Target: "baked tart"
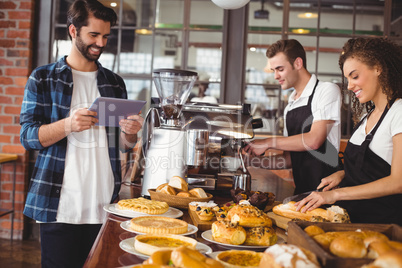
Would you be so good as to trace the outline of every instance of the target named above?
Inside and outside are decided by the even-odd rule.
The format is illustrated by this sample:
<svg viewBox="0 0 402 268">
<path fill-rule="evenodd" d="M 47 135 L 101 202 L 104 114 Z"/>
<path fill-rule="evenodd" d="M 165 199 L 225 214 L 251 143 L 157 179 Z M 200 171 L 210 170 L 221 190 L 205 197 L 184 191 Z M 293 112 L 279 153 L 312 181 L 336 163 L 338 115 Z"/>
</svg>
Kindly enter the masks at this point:
<svg viewBox="0 0 402 268">
<path fill-rule="evenodd" d="M 182 234 L 188 232 L 188 225 L 185 221 L 177 219 L 167 217 L 159 216 L 145 216 L 141 217 L 137 217 L 130 220 L 130 228 L 135 231 L 143 233 L 152 234 Z"/>
<path fill-rule="evenodd" d="M 130 210 L 142 213 L 153 214 L 162 214 L 168 211 L 169 207 L 169 205 L 165 202 L 151 200 L 140 197 L 141 198 L 127 199 L 121 200 L 116 204 L 117 209 L 124 210 Z"/>
<path fill-rule="evenodd" d="M 259 265 L 264 253 L 260 252 L 256 252 L 247 250 L 227 250 L 229 251 L 224 251 L 219 253 L 216 257 L 217 259 L 223 263 L 224 263 L 225 267 L 232 268 L 238 268 L 259 267 Z"/>
<path fill-rule="evenodd" d="M 155 252 L 161 250 L 166 250 L 173 249 L 177 248 L 181 246 L 185 246 L 192 249 L 196 248 L 197 241 L 195 239 L 179 235 L 171 234 L 160 234 L 156 235 L 136 235 L 134 243 L 134 248 L 139 252 L 147 255 L 151 255 Z"/>
</svg>

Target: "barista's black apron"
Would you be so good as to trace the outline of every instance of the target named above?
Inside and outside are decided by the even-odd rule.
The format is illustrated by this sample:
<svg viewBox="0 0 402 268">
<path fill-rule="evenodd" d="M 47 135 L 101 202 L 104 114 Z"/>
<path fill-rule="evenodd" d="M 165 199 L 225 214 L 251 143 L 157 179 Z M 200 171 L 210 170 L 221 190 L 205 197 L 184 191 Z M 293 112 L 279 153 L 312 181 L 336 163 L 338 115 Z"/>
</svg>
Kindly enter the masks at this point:
<svg viewBox="0 0 402 268">
<path fill-rule="evenodd" d="M 391 166 L 383 159 L 374 153 L 369 147 L 371 141 L 387 112 L 389 108 L 386 108 L 376 125 L 366 137 L 364 142 L 360 145 L 356 145 L 349 142 L 348 143 L 344 153 L 344 159 L 345 177 L 341 182 L 340 187 L 354 186 L 368 183 L 390 175 L 391 171 Z M 378 198 L 361 200 L 339 201 L 336 204 L 346 209 L 350 216 L 352 223 L 394 223 L 402 225 L 402 194 L 397 194 Z M 354 132 L 364 120 L 363 118 L 354 129 Z"/>
<path fill-rule="evenodd" d="M 327 139 L 318 150 L 305 151 L 299 152 L 290 152 L 291 158 L 294 181 L 296 187 L 294 193 L 297 194 L 309 191 L 315 190 L 321 181 L 321 179 L 339 170 L 339 160 L 338 153 L 335 147 Z M 299 107 L 289 111 L 286 116 L 286 125 L 288 133 L 288 136 L 296 135 L 309 132 L 313 121 L 313 117 L 311 109 L 311 104 L 318 82 L 318 78 L 315 86 L 306 106 Z"/>
</svg>

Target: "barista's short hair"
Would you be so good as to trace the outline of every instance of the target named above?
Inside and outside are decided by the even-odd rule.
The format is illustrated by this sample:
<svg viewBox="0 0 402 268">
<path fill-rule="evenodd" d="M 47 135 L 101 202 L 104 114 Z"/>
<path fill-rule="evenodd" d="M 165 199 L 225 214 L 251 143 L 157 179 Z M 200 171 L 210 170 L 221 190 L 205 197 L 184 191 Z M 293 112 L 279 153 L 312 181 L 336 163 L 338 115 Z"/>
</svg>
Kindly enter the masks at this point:
<svg viewBox="0 0 402 268">
<path fill-rule="evenodd" d="M 71 36 L 68 30 L 69 26 L 72 24 L 76 27 L 78 33 L 82 27 L 88 25 L 88 19 L 91 14 L 96 18 L 110 23 L 111 27 L 115 25 L 117 20 L 117 16 L 114 10 L 105 6 L 97 0 L 76 0 L 70 7 L 67 13 L 67 31 L 71 40 Z"/>
<path fill-rule="evenodd" d="M 290 63 L 293 65 L 294 61 L 299 57 L 303 60 L 303 65 L 305 69 L 307 69 L 306 60 L 306 53 L 303 47 L 297 40 L 293 39 L 286 40 L 282 39 L 269 46 L 266 52 L 266 57 L 270 58 L 274 57 L 276 54 L 281 52 L 284 53 Z"/>
</svg>

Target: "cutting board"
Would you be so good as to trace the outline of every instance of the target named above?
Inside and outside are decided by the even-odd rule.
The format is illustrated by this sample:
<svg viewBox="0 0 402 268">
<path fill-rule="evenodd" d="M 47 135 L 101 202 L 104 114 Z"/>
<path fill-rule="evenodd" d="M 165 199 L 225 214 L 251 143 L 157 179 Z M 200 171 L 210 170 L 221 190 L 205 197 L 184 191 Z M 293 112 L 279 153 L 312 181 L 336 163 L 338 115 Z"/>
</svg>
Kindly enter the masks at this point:
<svg viewBox="0 0 402 268">
<path fill-rule="evenodd" d="M 200 230 L 201 232 L 206 231 L 211 229 L 211 227 L 212 223 L 216 221 L 216 217 L 209 221 L 204 221 L 200 220 L 198 216 L 195 211 L 193 211 L 189 209 L 188 211 L 191 219 L 193 223 L 193 225 L 197 227 L 199 232 Z"/>
<path fill-rule="evenodd" d="M 289 220 L 290 221 L 292 220 L 289 218 L 278 215 L 272 212 L 268 212 L 267 215 L 272 219 L 273 223 L 273 224 L 282 229 L 288 230 L 287 229 Z"/>
</svg>

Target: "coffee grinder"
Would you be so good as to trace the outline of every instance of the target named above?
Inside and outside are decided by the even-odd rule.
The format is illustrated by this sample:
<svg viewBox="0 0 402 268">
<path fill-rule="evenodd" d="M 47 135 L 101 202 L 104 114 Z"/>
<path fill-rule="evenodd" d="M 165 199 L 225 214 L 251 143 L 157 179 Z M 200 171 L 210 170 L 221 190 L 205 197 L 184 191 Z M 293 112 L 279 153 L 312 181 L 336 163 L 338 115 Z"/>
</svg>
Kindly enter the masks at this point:
<svg viewBox="0 0 402 268">
<path fill-rule="evenodd" d="M 161 184 L 166 183 L 172 176 L 179 176 L 185 179 L 186 171 L 186 166 L 185 162 L 186 152 L 186 133 L 183 129 L 184 122 L 181 117 L 182 108 L 187 99 L 197 77 L 197 73 L 185 70 L 165 69 L 158 69 L 153 71 L 153 79 L 159 98 L 161 109 L 151 108 L 146 117 L 143 129 L 144 137 L 143 150 L 145 161 L 141 195 L 145 196 L 149 196 L 148 189 L 155 188 Z"/>
</svg>

